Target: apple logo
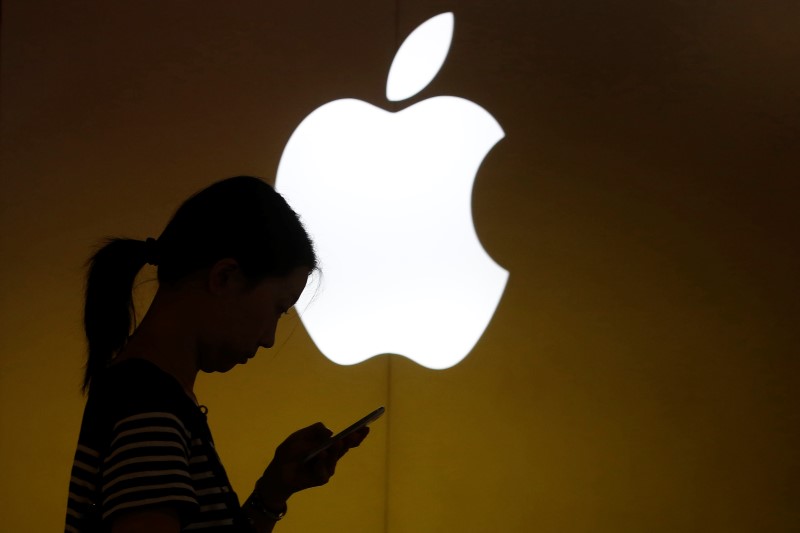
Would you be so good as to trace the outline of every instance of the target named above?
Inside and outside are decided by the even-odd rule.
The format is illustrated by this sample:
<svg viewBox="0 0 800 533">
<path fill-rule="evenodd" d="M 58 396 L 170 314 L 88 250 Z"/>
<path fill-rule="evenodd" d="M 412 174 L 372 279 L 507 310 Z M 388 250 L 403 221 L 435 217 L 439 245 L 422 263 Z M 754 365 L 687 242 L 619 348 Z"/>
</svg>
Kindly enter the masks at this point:
<svg viewBox="0 0 800 533">
<path fill-rule="evenodd" d="M 501 127 L 487 111 L 469 100 L 451 96 L 440 96 L 427 99 L 394 113 L 355 99 L 339 99 L 321 106 L 308 115 L 290 136 L 279 163 L 275 187 L 300 215 L 316 246 L 323 274 L 312 277 L 296 307 L 312 340 L 324 355 L 337 364 L 351 365 L 380 354 L 400 354 L 430 369 L 444 369 L 459 363 L 473 348 L 490 322 L 506 285 L 508 272 L 494 262 L 481 245 L 473 224 L 471 208 L 472 185 L 479 167 L 491 148 L 505 135 Z M 387 98 L 392 101 L 405 100 L 422 90 L 437 74 L 448 54 L 455 20 L 450 12 L 435 16 L 416 28 L 403 42 L 392 63 L 387 82 Z"/>
</svg>

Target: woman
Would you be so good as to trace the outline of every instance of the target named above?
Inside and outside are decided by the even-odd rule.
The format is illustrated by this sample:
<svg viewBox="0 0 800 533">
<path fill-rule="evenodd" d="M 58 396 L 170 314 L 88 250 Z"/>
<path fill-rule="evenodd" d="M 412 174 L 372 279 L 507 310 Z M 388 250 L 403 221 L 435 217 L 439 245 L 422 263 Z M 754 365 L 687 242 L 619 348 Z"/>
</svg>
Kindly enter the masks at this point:
<svg viewBox="0 0 800 533">
<path fill-rule="evenodd" d="M 84 320 L 89 349 L 83 388 L 88 395 L 72 472 L 66 522 L 66 532 L 110 531 L 114 533 L 201 531 L 272 531 L 275 522 L 285 514 L 287 500 L 294 492 L 327 483 L 343 453 L 359 444 L 367 434 L 366 428 L 305 463 L 304 456 L 332 434 L 321 422 L 295 432 L 281 444 L 244 505 L 240 505 L 214 449 L 203 407 L 192 392 L 197 372 L 225 372 L 253 357 L 259 347 L 272 347 L 279 318 L 295 304 L 317 264 L 312 244 L 298 217 L 274 189 L 258 178 L 242 176 L 217 182 L 191 197 L 178 209 L 158 240 L 110 239 L 89 261 Z M 133 307 L 131 293 L 136 274 L 147 263 L 158 266 L 159 289 L 144 319 L 130 337 Z"/>
</svg>

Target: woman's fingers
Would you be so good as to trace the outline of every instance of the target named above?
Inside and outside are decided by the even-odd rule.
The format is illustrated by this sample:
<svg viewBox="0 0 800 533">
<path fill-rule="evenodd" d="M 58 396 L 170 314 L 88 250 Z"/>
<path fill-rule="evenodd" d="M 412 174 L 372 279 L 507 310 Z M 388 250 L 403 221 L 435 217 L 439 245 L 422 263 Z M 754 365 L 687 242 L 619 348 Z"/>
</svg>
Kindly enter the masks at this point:
<svg viewBox="0 0 800 533">
<path fill-rule="evenodd" d="M 318 422 L 291 434 L 279 447 L 273 461 L 268 467 L 264 474 L 281 472 L 281 475 L 272 475 L 280 484 L 284 485 L 290 494 L 307 488 L 326 484 L 335 473 L 338 461 L 349 449 L 359 446 L 369 432 L 369 428 L 365 427 L 341 439 L 331 442 L 329 447 L 307 462 L 304 459 L 309 452 L 330 439 L 332 433 L 323 423 Z"/>
<path fill-rule="evenodd" d="M 290 461 L 299 459 L 324 442 L 332 436 L 332 431 L 320 422 L 311 425 L 296 431 L 286 438 L 283 443 L 279 446 L 277 451 L 284 461 Z"/>
<path fill-rule="evenodd" d="M 355 432 L 347 437 L 345 441 L 345 445 L 343 450 L 342 455 L 347 452 L 350 448 L 354 448 L 359 446 L 369 433 L 369 427 L 364 427 Z"/>
<path fill-rule="evenodd" d="M 334 433 L 321 422 L 317 422 L 294 433 L 290 438 L 294 438 L 298 444 L 309 444 L 315 446 L 323 442 L 331 436 Z"/>
</svg>

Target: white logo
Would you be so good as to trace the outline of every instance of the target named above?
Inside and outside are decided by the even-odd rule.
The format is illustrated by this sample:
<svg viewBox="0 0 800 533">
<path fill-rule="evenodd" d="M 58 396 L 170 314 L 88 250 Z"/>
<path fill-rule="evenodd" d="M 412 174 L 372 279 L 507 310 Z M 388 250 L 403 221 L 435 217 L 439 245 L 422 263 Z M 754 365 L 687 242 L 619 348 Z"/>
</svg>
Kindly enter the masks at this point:
<svg viewBox="0 0 800 533">
<path fill-rule="evenodd" d="M 440 96 L 421 101 L 395 114 L 354 98 L 329 102 L 309 114 L 293 133 L 284 150 L 277 173 L 276 187 L 301 217 L 317 248 L 323 275 L 313 276 L 296 307 L 310 336 L 324 355 L 338 364 L 355 364 L 379 354 L 401 354 L 430 369 L 443 369 L 457 364 L 473 349 L 492 317 L 505 287 L 509 273 L 494 262 L 480 245 L 473 223 L 471 209 L 472 184 L 485 155 L 505 134 L 491 114 L 471 101 L 451 96 Z M 452 39 L 454 14 L 445 12 L 421 24 L 401 45 L 391 66 L 387 84 L 387 99 L 395 101 L 407 99 L 422 90 L 436 76 L 445 59 Z"/>
</svg>

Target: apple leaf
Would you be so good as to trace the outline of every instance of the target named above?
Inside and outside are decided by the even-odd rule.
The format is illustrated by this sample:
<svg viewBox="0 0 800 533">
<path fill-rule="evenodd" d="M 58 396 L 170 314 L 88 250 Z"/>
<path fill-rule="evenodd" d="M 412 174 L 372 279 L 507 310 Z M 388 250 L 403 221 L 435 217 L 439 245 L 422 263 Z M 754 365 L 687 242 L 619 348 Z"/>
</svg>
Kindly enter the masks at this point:
<svg viewBox="0 0 800 533">
<path fill-rule="evenodd" d="M 391 101 L 398 101 L 406 99 L 416 94 L 429 84 L 439 71 L 445 60 L 452 40 L 454 21 L 453 12 L 447 12 L 435 16 L 418 26 L 404 41 L 398 50 L 391 65 L 387 81 L 386 96 Z"/>
</svg>

